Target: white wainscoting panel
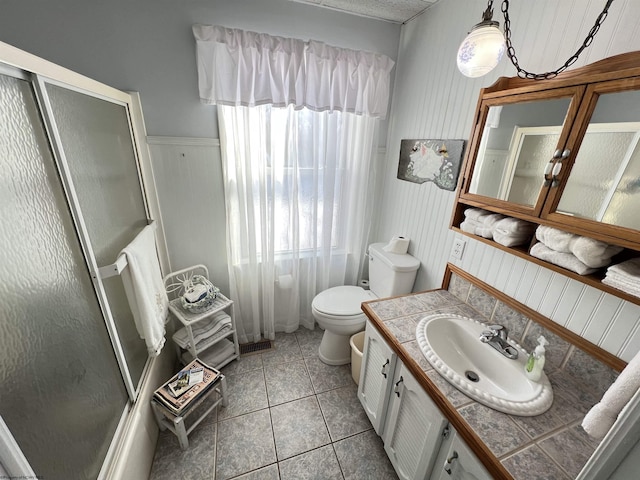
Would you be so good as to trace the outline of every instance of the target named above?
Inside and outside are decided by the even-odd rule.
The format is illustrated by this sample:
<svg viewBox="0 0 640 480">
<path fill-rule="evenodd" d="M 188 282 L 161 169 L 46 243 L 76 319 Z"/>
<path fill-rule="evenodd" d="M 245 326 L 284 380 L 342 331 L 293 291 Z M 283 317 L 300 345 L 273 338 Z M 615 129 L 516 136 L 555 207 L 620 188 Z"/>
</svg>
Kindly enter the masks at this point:
<svg viewBox="0 0 640 480">
<path fill-rule="evenodd" d="M 458 47 L 469 29 L 480 20 L 487 3 L 479 0 L 449 0 L 435 4 L 423 14 L 402 27 L 387 143 L 387 155 L 383 184 L 376 210 L 379 214 L 373 239 L 383 241 L 400 232 L 412 239 L 409 252 L 422 261 L 414 291 L 440 287 L 447 261 L 451 261 L 468 272 L 627 361 L 640 349 L 640 308 L 547 269 L 467 237 L 463 260 L 455 261 L 449 256 L 455 235 L 449 227 L 455 193 L 439 189 L 433 183 L 415 184 L 397 179 L 398 155 L 401 139 L 468 139 L 480 88 L 491 85 L 499 76 L 515 76 L 515 70 L 506 57 L 494 72 L 482 78 L 468 79 L 457 71 L 455 58 Z M 562 65 L 579 47 L 602 9 L 605 1 L 563 0 L 537 0 L 533 2 L 510 2 L 512 38 L 520 64 L 525 69 L 536 72 L 552 70 Z M 575 67 L 617 54 L 640 49 L 640 1 L 613 1 L 608 16 L 591 46 L 582 54 Z M 500 5 L 494 4 L 494 18 L 503 23 Z"/>
<path fill-rule="evenodd" d="M 221 157 L 219 140 L 200 138 L 166 137 L 148 137 L 152 160 L 154 174 L 164 226 L 172 272 L 196 264 L 203 264 L 207 266 L 211 281 L 228 295 L 229 287 L 226 246 L 226 218 L 223 189 Z"/>
</svg>

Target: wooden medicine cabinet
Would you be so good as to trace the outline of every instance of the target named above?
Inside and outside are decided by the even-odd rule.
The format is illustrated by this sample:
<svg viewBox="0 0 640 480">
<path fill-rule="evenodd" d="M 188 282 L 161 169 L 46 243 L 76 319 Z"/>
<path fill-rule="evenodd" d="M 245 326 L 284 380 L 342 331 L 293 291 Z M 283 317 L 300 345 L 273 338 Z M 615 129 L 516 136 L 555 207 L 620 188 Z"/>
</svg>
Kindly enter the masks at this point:
<svg viewBox="0 0 640 480">
<path fill-rule="evenodd" d="M 599 240 L 626 248 L 620 258 L 640 256 L 640 52 L 631 52 L 606 59 L 559 75 L 555 79 L 538 81 L 518 78 L 501 78 L 493 85 L 481 90 L 470 139 L 462 168 L 463 176 L 459 183 L 451 226 L 458 231 L 466 209 L 476 207 Z M 513 249 L 479 238 L 490 243 L 638 304 L 640 299 L 599 283 L 603 274 L 585 277 L 528 256 L 529 245 Z"/>
</svg>

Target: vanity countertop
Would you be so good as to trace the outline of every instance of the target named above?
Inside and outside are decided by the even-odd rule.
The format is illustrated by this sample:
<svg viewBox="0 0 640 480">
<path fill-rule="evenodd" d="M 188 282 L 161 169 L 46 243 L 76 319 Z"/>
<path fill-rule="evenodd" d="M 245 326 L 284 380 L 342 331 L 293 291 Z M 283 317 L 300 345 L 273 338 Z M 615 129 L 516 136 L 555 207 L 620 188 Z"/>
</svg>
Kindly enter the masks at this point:
<svg viewBox="0 0 640 480">
<path fill-rule="evenodd" d="M 445 289 L 426 292 L 363 303 L 363 310 L 403 362 L 430 395 L 451 423 L 495 478 L 522 480 L 545 479 L 568 480 L 576 477 L 599 443 L 587 435 L 580 425 L 585 414 L 601 398 L 583 383 L 575 381 L 570 371 L 561 368 L 546 372 L 553 387 L 554 399 L 552 407 L 544 414 L 532 417 L 521 417 L 502 413 L 485 406 L 468 397 L 451 385 L 434 370 L 424 357 L 416 341 L 416 326 L 423 316 L 436 313 L 453 313 L 485 321 L 479 313 Z"/>
</svg>

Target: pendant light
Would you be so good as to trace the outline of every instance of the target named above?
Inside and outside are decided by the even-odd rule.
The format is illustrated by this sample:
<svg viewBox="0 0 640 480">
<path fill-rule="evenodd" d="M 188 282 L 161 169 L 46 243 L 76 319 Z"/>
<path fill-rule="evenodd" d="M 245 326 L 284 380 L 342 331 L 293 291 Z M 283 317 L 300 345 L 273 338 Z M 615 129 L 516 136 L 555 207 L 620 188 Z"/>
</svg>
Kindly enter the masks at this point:
<svg viewBox="0 0 640 480">
<path fill-rule="evenodd" d="M 493 20 L 493 0 L 488 0 L 487 8 L 483 13 L 483 20 L 473 27 L 458 49 L 457 58 L 457 64 L 461 73 L 468 77 L 475 78 L 487 74 L 497 66 L 505 52 L 516 69 L 519 77 L 537 80 L 553 78 L 577 61 L 580 55 L 593 41 L 596 34 L 607 16 L 613 0 L 606 0 L 605 5 L 582 44 L 570 58 L 560 67 L 552 71 L 541 73 L 532 73 L 520 67 L 511 39 L 511 23 L 509 15 L 509 0 L 502 0 L 501 10 L 504 16 L 504 34 L 500 31 L 498 22 Z"/>
<path fill-rule="evenodd" d="M 486 9 L 483 14 L 483 20 L 474 26 L 459 47 L 457 55 L 457 64 L 458 68 L 462 74 L 468 77 L 474 78 L 482 76 L 494 69 L 500 61 L 505 51 L 505 39 L 503 33 L 500 31 L 498 22 L 492 19 L 493 13 L 492 0 L 490 0 Z"/>
</svg>

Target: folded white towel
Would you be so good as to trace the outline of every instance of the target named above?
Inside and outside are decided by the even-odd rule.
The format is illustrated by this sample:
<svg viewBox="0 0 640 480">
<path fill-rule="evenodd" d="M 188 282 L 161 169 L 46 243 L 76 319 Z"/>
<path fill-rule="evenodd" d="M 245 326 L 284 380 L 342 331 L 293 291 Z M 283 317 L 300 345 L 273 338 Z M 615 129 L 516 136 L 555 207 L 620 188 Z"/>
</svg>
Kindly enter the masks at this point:
<svg viewBox="0 0 640 480">
<path fill-rule="evenodd" d="M 469 219 L 467 219 L 460 224 L 460 229 L 465 232 L 491 239 L 493 235 L 493 229 L 490 227 L 485 227 L 482 223 Z"/>
<path fill-rule="evenodd" d="M 582 426 L 587 433 L 591 436 L 598 439 L 603 438 L 615 422 L 619 414 L 640 387 L 640 352 L 634 356 L 634 357 L 620 374 L 616 380 L 604 394 L 600 402 L 593 407 L 587 414 L 583 420 Z"/>
<path fill-rule="evenodd" d="M 147 225 L 126 248 L 119 253 L 126 255 L 128 267 L 123 270 L 121 275 L 126 294 L 140 338 L 144 339 L 150 356 L 158 356 L 165 342 L 165 330 L 164 326 L 168 317 L 168 299 L 162 277 L 156 250 L 154 228 Z"/>
<path fill-rule="evenodd" d="M 497 230 L 494 230 L 493 235 L 493 240 L 502 245 L 509 247 L 522 245 L 528 243 L 531 239 L 531 235 L 511 234 L 504 234 Z"/>
<path fill-rule="evenodd" d="M 565 253 L 571 253 L 577 257 L 580 261 L 589 267 L 594 268 L 600 268 L 606 266 L 610 263 L 612 257 L 622 251 L 623 247 L 613 246 L 601 241 L 559 230 L 548 226 L 540 225 L 536 231 L 536 238 L 553 250 Z"/>
<path fill-rule="evenodd" d="M 201 341 L 196 344 L 196 351 L 202 352 L 222 339 L 228 337 L 232 330 L 231 324 L 226 324 L 213 335 Z"/>
<path fill-rule="evenodd" d="M 221 312 L 210 318 L 199 322 L 191 327 L 194 339 L 196 345 L 215 334 L 226 325 L 231 325 L 231 319 L 229 315 L 223 312 Z M 186 349 L 190 347 L 190 341 L 187 327 L 184 327 L 175 332 L 176 333 L 172 337 L 175 343 L 181 347 Z"/>
<path fill-rule="evenodd" d="M 640 283 L 640 257 L 634 258 L 615 265 L 610 266 L 607 270 L 607 275 L 612 273 L 625 277 L 631 281 L 635 281 Z"/>
<path fill-rule="evenodd" d="M 619 276 L 615 274 L 610 274 L 608 273 L 602 281 L 602 283 L 613 287 L 617 289 L 627 293 L 635 296 L 640 297 L 640 283 L 636 282 L 629 281 L 628 279 Z"/>
<path fill-rule="evenodd" d="M 541 242 L 537 242 L 530 250 L 530 254 L 535 257 L 562 267 L 581 275 L 586 275 L 595 272 L 597 269 L 589 267 L 576 258 L 573 254 L 569 253 L 559 252 L 551 249 Z"/>
<path fill-rule="evenodd" d="M 233 343 L 227 339 L 223 339 L 203 353 L 198 355 L 198 358 L 206 364 L 216 368 L 222 362 L 235 353 L 235 348 Z M 193 360 L 193 357 L 189 351 L 187 351 L 182 354 L 181 359 L 185 365 L 189 363 Z"/>
<path fill-rule="evenodd" d="M 619 264 L 610 266 L 607 270 L 603 283 L 623 291 L 632 295 L 640 297 L 640 258 L 635 258 L 626 261 Z"/>
<path fill-rule="evenodd" d="M 536 227 L 535 224 L 530 223 L 520 219 L 509 217 L 504 218 L 495 225 L 495 231 L 499 232 L 503 235 L 518 234 L 526 235 L 528 236 L 533 234 Z"/>
</svg>

